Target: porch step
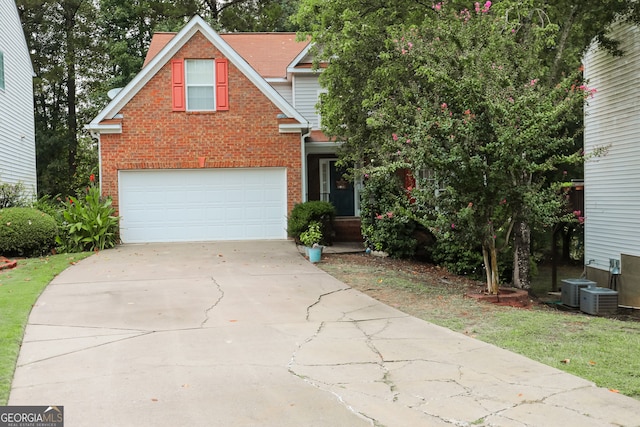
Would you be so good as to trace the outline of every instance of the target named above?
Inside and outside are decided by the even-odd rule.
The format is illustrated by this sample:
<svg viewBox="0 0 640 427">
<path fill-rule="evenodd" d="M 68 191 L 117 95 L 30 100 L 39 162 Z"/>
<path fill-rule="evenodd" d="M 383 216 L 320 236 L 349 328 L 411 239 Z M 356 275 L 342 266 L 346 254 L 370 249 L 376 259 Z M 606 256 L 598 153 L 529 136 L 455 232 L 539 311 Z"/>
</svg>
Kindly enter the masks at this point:
<svg viewBox="0 0 640 427">
<path fill-rule="evenodd" d="M 334 242 L 362 242 L 363 238 L 361 232 L 361 222 L 359 217 L 337 217 L 334 221 L 334 231 L 335 233 Z"/>
</svg>

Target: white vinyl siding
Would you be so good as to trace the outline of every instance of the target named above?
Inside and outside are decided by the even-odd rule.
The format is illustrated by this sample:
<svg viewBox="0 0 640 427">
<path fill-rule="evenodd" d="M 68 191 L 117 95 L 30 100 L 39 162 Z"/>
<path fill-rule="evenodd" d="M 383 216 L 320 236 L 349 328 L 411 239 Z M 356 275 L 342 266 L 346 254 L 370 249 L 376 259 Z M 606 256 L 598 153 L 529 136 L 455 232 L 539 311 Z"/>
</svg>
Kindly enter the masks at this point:
<svg viewBox="0 0 640 427">
<path fill-rule="evenodd" d="M 17 9 L 13 0 L 0 0 L 0 51 L 3 57 L 4 85 L 0 92 L 0 182 L 7 183 L 23 183 L 30 194 L 34 194 L 36 189 L 35 129 L 34 124 L 33 95 L 33 70 L 30 57 Z"/>
<path fill-rule="evenodd" d="M 621 57 L 614 57 L 602 50 L 590 50 L 585 57 L 585 74 L 589 87 L 597 90 L 594 97 L 588 99 L 588 104 L 585 108 L 585 152 L 588 159 L 585 164 L 585 263 L 600 270 L 608 270 L 610 258 L 620 259 L 620 253 L 640 256 L 640 222 L 637 217 L 640 210 L 640 114 L 640 48 L 638 27 L 625 26 L 615 26 L 613 34 L 621 43 L 620 47 L 626 54 Z M 605 149 L 605 155 L 589 157 L 597 149 Z"/>
<path fill-rule="evenodd" d="M 289 103 L 293 106 L 293 98 L 292 87 L 291 83 L 287 82 L 270 82 L 270 85 Z"/>
<path fill-rule="evenodd" d="M 296 75 L 293 79 L 293 90 L 294 106 L 299 113 L 305 117 L 312 126 L 313 129 L 319 129 L 320 125 L 318 112 L 316 108 L 319 100 L 318 98 L 321 88 L 317 74 L 310 74 L 308 75 Z"/>
<path fill-rule="evenodd" d="M 185 60 L 186 105 L 188 111 L 211 111 L 215 110 L 215 97 L 214 60 Z"/>
</svg>

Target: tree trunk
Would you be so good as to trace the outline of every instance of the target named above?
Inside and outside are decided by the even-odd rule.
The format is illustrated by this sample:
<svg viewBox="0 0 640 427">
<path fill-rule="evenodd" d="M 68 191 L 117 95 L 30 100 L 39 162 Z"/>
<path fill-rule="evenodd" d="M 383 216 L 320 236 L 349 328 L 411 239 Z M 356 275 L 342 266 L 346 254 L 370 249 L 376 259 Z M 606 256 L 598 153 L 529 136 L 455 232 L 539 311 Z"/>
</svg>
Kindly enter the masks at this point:
<svg viewBox="0 0 640 427">
<path fill-rule="evenodd" d="M 68 155 L 69 179 L 72 181 L 76 171 L 76 159 L 78 142 L 77 135 L 77 123 L 76 100 L 77 80 L 76 71 L 76 53 L 77 45 L 74 32 L 76 25 L 76 15 L 81 5 L 82 1 L 75 2 L 71 2 L 65 5 L 64 22 L 66 45 L 65 62 L 67 70 L 67 77 L 66 86 L 67 90 L 68 134 Z"/>
<path fill-rule="evenodd" d="M 513 271 L 513 284 L 516 288 L 529 290 L 531 288 L 530 279 L 530 255 L 531 231 L 528 223 L 521 221 L 517 221 L 514 227 L 514 248 Z"/>
<path fill-rule="evenodd" d="M 563 28 L 558 42 L 555 47 L 556 54 L 549 75 L 549 84 L 552 85 L 557 79 L 560 73 L 560 65 L 567 42 L 576 18 L 579 5 L 573 5 L 570 10 L 569 14 L 565 18 Z"/>
<path fill-rule="evenodd" d="M 497 251 L 495 246 L 495 242 L 492 239 L 490 243 L 483 243 L 482 247 L 484 264 L 486 273 L 487 283 L 487 293 L 494 295 L 498 294 L 498 274 L 497 255 Z"/>
</svg>

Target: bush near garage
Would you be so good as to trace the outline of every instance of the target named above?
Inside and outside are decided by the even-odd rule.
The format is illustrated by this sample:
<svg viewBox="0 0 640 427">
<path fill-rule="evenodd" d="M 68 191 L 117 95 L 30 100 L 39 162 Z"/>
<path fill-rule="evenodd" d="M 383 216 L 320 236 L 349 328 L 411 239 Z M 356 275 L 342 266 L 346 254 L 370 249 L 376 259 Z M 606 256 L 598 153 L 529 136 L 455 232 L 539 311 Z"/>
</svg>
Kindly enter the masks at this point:
<svg viewBox="0 0 640 427">
<path fill-rule="evenodd" d="M 64 209 L 62 213 L 62 230 L 56 240 L 60 249 L 66 252 L 97 251 L 113 247 L 118 243 L 118 218 L 113 207 L 111 198 L 101 196 L 100 190 L 95 184 L 95 176 L 91 174 L 90 183 L 85 192 L 77 197 L 69 197 L 63 204 Z"/>
<path fill-rule="evenodd" d="M 289 237 L 293 237 L 298 241 L 301 234 L 306 231 L 311 223 L 316 222 L 320 222 L 323 238 L 320 244 L 325 245 L 331 245 L 333 238 L 333 224 L 336 214 L 335 208 L 330 202 L 322 201 L 309 201 L 296 204 L 292 210 L 288 220 L 288 226 L 287 230 Z"/>
<path fill-rule="evenodd" d="M 27 257 L 43 255 L 51 250 L 55 245 L 55 241 L 57 233 L 57 226 L 56 222 L 50 215 L 33 208 L 12 207 L 0 209 L 0 254 L 7 256 L 23 256 Z"/>
</svg>

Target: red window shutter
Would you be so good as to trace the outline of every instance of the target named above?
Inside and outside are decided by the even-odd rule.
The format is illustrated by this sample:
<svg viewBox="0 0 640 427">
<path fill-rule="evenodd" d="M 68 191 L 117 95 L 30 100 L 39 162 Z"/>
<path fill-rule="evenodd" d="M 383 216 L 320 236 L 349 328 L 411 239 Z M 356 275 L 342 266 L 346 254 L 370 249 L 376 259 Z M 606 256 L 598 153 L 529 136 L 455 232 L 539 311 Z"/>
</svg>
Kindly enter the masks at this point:
<svg viewBox="0 0 640 427">
<path fill-rule="evenodd" d="M 229 110 L 228 77 L 228 59 L 217 59 L 215 60 L 216 100 L 216 110 L 221 111 Z"/>
<path fill-rule="evenodd" d="M 185 98 L 185 90 L 184 67 L 184 60 L 171 60 L 172 78 L 172 105 L 173 111 L 186 111 Z"/>
</svg>

